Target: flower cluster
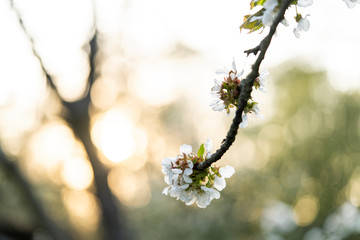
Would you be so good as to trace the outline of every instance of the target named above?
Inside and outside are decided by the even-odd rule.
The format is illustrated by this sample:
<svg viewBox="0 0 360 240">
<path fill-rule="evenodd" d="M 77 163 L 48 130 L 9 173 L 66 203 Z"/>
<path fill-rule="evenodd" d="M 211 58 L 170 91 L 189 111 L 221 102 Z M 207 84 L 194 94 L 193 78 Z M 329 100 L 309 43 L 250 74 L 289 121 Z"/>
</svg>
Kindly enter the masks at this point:
<svg viewBox="0 0 360 240">
<path fill-rule="evenodd" d="M 214 85 L 211 90 L 211 95 L 215 98 L 210 104 L 210 105 L 214 111 L 221 111 L 225 110 L 228 115 L 231 108 L 235 108 L 238 106 L 240 93 L 240 85 L 242 78 L 243 70 L 238 73 L 234 59 L 232 63 L 232 67 L 230 70 L 225 68 L 215 71 L 219 75 L 223 75 L 224 77 L 222 81 L 217 80 L 219 79 L 214 79 Z M 248 124 L 248 118 L 246 114 L 253 113 L 259 117 L 262 118 L 259 107 L 257 102 L 250 98 L 244 110 L 242 117 L 242 122 L 239 127 L 245 128 Z M 265 84 L 267 77 L 270 73 L 266 70 L 264 70 L 259 77 L 255 79 L 254 88 L 264 92 L 266 92 Z"/>
<path fill-rule="evenodd" d="M 264 6 L 259 11 L 252 15 L 246 15 L 244 22 L 239 29 L 248 29 L 252 32 L 258 30 L 267 26 L 271 26 L 273 22 L 279 11 L 279 5 L 278 0 L 268 0 L 264 1 L 260 0 L 251 0 L 251 9 L 257 6 Z M 294 34 L 299 39 L 301 31 L 308 31 L 310 27 L 310 23 L 307 18 L 308 14 L 304 17 L 299 13 L 297 11 L 297 7 L 307 7 L 313 5 L 313 0 L 298 0 L 291 4 L 296 6 L 296 16 L 294 17 L 297 24 L 294 28 Z M 349 7 L 348 2 L 351 2 L 350 5 L 355 3 L 355 1 L 359 2 L 360 0 L 345 0 Z M 290 23 L 284 18 L 281 22 L 287 27 Z"/>
<path fill-rule="evenodd" d="M 182 201 L 187 205 L 191 205 L 196 203 L 198 207 L 203 208 L 207 207 L 213 199 L 218 199 L 220 195 L 219 191 L 223 190 L 226 186 L 225 178 L 231 177 L 235 172 L 233 167 L 229 166 L 221 167 L 221 168 L 213 166 L 210 167 L 201 171 L 194 169 L 194 165 L 206 160 L 211 156 L 212 143 L 208 139 L 206 143 L 201 145 L 196 156 L 192 151 L 192 146 L 184 144 L 180 148 L 180 154 L 176 157 L 164 158 L 162 161 L 162 171 L 165 175 L 164 180 L 169 186 L 163 190 L 163 194 L 168 195 Z"/>
<path fill-rule="evenodd" d="M 235 61 L 234 59 L 231 67 L 233 68 L 229 70 L 225 68 L 217 70 L 216 73 L 224 77 L 223 81 L 219 81 L 218 79 L 214 79 L 214 85 L 211 90 L 211 95 L 217 99 L 212 101 L 210 105 L 214 111 L 222 111 L 225 109 L 228 115 L 230 112 L 230 108 L 235 108 L 238 104 L 238 100 L 240 93 L 240 87 L 241 77 L 244 71 L 237 72 Z"/>
</svg>

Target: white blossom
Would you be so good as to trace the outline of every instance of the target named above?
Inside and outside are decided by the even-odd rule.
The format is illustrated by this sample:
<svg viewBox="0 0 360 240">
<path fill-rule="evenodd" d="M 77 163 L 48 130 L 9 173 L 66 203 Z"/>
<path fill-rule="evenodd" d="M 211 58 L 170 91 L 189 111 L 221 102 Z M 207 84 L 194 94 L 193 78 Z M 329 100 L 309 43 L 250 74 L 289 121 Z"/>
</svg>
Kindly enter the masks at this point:
<svg viewBox="0 0 360 240">
<path fill-rule="evenodd" d="M 308 19 L 307 18 L 308 14 L 307 16 L 304 17 L 306 18 L 301 18 L 298 23 L 296 27 L 293 31 L 294 31 L 295 36 L 298 38 L 300 38 L 300 33 L 301 31 L 305 31 L 305 32 L 309 30 L 310 26 L 310 23 Z"/>
<path fill-rule="evenodd" d="M 255 104 L 253 107 L 253 112 L 254 110 L 255 115 L 262 119 L 263 119 L 263 115 L 261 114 L 260 113 L 260 109 L 258 105 L 259 104 Z"/>
<path fill-rule="evenodd" d="M 215 189 L 202 186 L 201 187 L 201 191 L 198 191 L 196 195 L 196 203 L 198 207 L 202 208 L 206 208 L 214 198 L 217 199 L 221 198 L 220 197 L 220 193 L 216 190 Z"/>
<path fill-rule="evenodd" d="M 265 84 L 267 80 L 269 73 L 269 71 L 267 70 L 263 70 L 260 74 L 259 78 L 258 76 L 259 82 L 259 86 L 260 84 L 259 90 L 264 91 L 262 92 L 267 92 L 266 87 L 265 89 Z"/>
<path fill-rule="evenodd" d="M 344 3 L 346 3 L 348 8 L 354 8 L 356 5 L 356 3 L 360 3 L 360 0 L 342 0 L 346 2 Z"/>
<path fill-rule="evenodd" d="M 192 146 L 190 145 L 183 144 L 180 148 L 180 152 L 184 154 L 190 154 L 192 151 Z"/>
<path fill-rule="evenodd" d="M 214 79 L 214 84 L 211 90 L 211 94 L 215 99 L 210 103 L 210 107 L 215 111 L 221 111 L 225 110 L 228 115 L 230 112 L 230 107 L 234 107 L 234 103 L 230 101 L 228 96 L 229 90 L 232 95 L 230 96 L 233 97 L 238 98 L 232 94 L 239 94 L 237 87 L 239 86 L 243 72 L 243 70 L 238 72 L 235 61 L 233 58 L 231 69 L 225 68 L 220 69 L 216 70 L 216 74 L 220 76 L 222 80 Z M 224 82 L 226 82 L 226 87 L 223 86 Z"/>
<path fill-rule="evenodd" d="M 226 183 L 225 178 L 229 178 L 233 175 L 235 171 L 233 167 L 230 166 L 226 166 L 219 169 L 219 174 L 220 172 L 221 177 L 217 176 L 217 175 L 215 176 L 214 185 L 215 188 L 220 191 L 224 189 L 226 187 Z"/>
<path fill-rule="evenodd" d="M 220 112 L 224 110 L 225 108 L 224 102 L 223 101 L 219 99 L 217 99 L 213 100 L 210 104 L 210 108 L 211 106 L 213 111 L 218 111 Z"/>
<path fill-rule="evenodd" d="M 192 146 L 184 144 L 180 147 L 180 154 L 175 158 L 164 158 L 162 161 L 162 171 L 165 175 L 165 181 L 169 186 L 165 187 L 162 193 L 165 195 L 169 195 L 183 202 L 187 205 L 191 205 L 195 203 L 198 207 L 203 208 L 207 207 L 213 199 L 218 199 L 220 196 L 220 191 L 224 189 L 226 185 L 225 178 L 228 178 L 232 176 L 234 172 L 234 168 L 230 166 L 220 167 L 222 168 L 210 167 L 204 171 L 193 171 L 194 164 L 205 160 L 211 157 L 211 150 L 213 146 L 212 142 L 208 139 L 205 144 L 202 145 L 199 150 L 200 153 L 197 157 L 192 151 Z M 201 181 L 196 181 L 192 179 L 199 179 L 199 176 Z M 195 174 L 201 174 L 198 176 Z"/>
<path fill-rule="evenodd" d="M 302 7 L 307 7 L 312 5 L 313 4 L 313 0 L 298 0 L 297 6 Z"/>
<path fill-rule="evenodd" d="M 242 122 L 240 124 L 241 129 L 242 128 L 246 128 L 248 125 L 248 118 L 246 113 L 243 113 L 242 118 Z"/>
<path fill-rule="evenodd" d="M 207 139 L 206 144 L 205 142 L 205 147 L 206 159 L 211 157 L 212 153 L 211 155 L 211 152 L 213 145 L 210 139 Z"/>
<path fill-rule="evenodd" d="M 276 8 L 278 4 L 277 0 L 267 0 L 263 5 L 263 6 L 265 10 L 262 17 L 262 22 L 264 26 L 271 26 L 272 23 L 276 16 L 275 8 Z"/>
</svg>

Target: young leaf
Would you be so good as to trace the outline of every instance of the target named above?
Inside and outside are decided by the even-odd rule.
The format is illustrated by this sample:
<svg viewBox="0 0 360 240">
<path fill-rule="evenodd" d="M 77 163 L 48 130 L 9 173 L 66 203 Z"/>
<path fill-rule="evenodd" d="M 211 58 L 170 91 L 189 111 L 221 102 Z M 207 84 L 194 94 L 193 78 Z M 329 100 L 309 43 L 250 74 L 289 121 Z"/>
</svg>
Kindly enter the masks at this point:
<svg viewBox="0 0 360 240">
<path fill-rule="evenodd" d="M 259 11 L 252 15 L 248 15 L 244 16 L 244 21 L 242 25 L 240 27 L 240 31 L 243 29 L 248 29 L 250 30 L 249 33 L 253 32 L 262 28 L 263 27 L 262 20 L 263 13 L 265 9 L 263 8 L 259 10 Z"/>
<path fill-rule="evenodd" d="M 198 157 L 203 156 L 205 152 L 204 144 L 202 144 L 199 149 L 198 152 Z"/>
</svg>

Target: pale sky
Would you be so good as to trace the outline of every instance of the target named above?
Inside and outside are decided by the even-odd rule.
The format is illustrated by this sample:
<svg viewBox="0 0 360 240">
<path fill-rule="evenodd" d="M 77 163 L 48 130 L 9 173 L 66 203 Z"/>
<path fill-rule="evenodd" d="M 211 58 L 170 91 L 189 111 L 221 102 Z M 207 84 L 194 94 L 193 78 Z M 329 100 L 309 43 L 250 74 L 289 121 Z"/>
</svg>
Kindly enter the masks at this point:
<svg viewBox="0 0 360 240">
<path fill-rule="evenodd" d="M 205 0 L 151 0 L 108 0 L 106 1 L 96 1 L 97 24 L 101 32 L 112 39 L 112 45 L 121 45 L 125 50 L 125 58 L 136 59 L 135 73 L 131 81 L 136 92 L 155 104 L 170 101 L 180 87 L 186 89 L 194 79 L 206 86 L 211 86 L 213 74 L 217 68 L 230 65 L 233 57 L 241 62 L 244 58 L 242 52 L 247 49 L 256 46 L 266 33 L 240 34 L 239 29 L 244 15 L 250 12 L 248 1 L 227 0 L 223 1 Z M 342 0 L 315 0 L 313 6 L 297 9 L 304 15 L 308 14 L 311 25 L 309 32 L 303 33 L 300 39 L 295 38 L 292 31 L 295 23 L 292 19 L 295 13 L 294 8 L 288 11 L 289 28 L 280 25 L 262 67 L 270 69 L 289 59 L 304 59 L 317 69 L 326 69 L 333 86 L 341 90 L 351 90 L 360 86 L 360 54 L 360 5 L 350 10 Z M 90 35 L 89 30 L 92 23 L 92 1 L 88 0 L 69 1 L 19 0 L 14 1 L 23 16 L 25 24 L 35 41 L 37 48 L 50 72 L 54 73 L 62 93 L 69 99 L 75 98 L 83 88 L 87 70 L 86 55 L 81 49 Z M 2 34 L 0 41 L 2 73 L 0 102 L 5 100 L 11 88 L 22 94 L 27 91 L 28 85 L 22 91 L 20 86 L 41 74 L 29 48 L 29 44 L 19 27 L 14 14 L 10 9 L 8 0 L 0 0 L 0 27 Z M 182 61 L 168 59 L 167 56 L 178 43 L 200 54 Z M 148 96 L 138 86 L 150 87 L 161 82 L 165 90 L 161 100 L 155 98 L 159 95 L 156 91 Z M 247 65 L 252 63 L 248 60 Z"/>
</svg>

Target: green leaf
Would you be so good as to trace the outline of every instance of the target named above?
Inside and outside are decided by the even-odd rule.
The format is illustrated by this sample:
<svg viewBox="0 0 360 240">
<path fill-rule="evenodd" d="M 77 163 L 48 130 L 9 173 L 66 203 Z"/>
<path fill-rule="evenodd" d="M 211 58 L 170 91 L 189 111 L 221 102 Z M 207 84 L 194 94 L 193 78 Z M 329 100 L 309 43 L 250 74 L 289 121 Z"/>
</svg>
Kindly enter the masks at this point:
<svg viewBox="0 0 360 240">
<path fill-rule="evenodd" d="M 244 16 L 244 21 L 242 25 L 240 27 L 240 32 L 242 29 L 246 29 L 250 30 L 249 33 L 256 31 L 264 27 L 262 23 L 262 19 L 258 17 L 262 17 L 265 10 L 264 8 L 263 8 L 259 10 L 259 11 L 252 15 L 248 15 Z"/>
<path fill-rule="evenodd" d="M 263 4 L 267 1 L 265 0 L 252 0 L 250 4 L 250 9 L 252 9 L 256 6 L 259 5 L 263 6 Z"/>
<path fill-rule="evenodd" d="M 198 157 L 203 156 L 205 152 L 204 144 L 202 144 L 199 149 L 198 152 Z"/>
</svg>

